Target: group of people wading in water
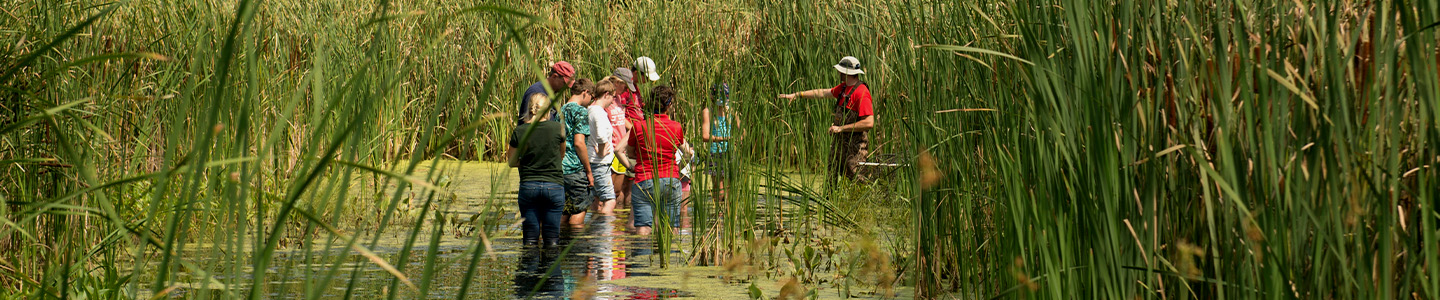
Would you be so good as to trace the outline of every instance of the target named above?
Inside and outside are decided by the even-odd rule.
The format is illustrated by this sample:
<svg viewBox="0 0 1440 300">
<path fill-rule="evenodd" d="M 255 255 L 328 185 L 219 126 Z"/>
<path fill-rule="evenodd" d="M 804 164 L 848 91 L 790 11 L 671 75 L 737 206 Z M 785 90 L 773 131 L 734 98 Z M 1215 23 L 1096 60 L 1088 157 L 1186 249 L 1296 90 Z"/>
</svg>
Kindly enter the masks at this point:
<svg viewBox="0 0 1440 300">
<path fill-rule="evenodd" d="M 587 212 L 610 216 L 616 208 L 630 207 L 635 235 L 649 235 L 657 222 L 667 222 L 671 230 L 679 230 L 689 191 L 689 162 L 697 156 L 687 141 L 683 125 L 670 118 L 677 99 L 677 89 L 666 85 L 653 86 L 643 98 L 637 85 L 660 80 L 654 60 L 640 56 L 630 68 L 617 68 L 610 75 L 596 81 L 576 77 L 575 66 L 563 61 L 550 65 L 545 79 L 529 86 L 521 95 L 515 128 L 508 142 L 507 156 L 509 165 L 519 169 L 520 179 L 517 203 L 522 217 L 522 241 L 527 246 L 554 246 L 558 244 L 562 225 L 583 226 Z M 779 95 L 780 99 L 813 98 L 835 98 L 833 121 L 827 132 L 835 137 L 828 163 L 832 176 L 864 181 L 860 166 L 867 154 L 867 134 L 875 125 L 870 90 L 859 77 L 864 73 L 857 58 L 847 56 L 834 66 L 843 79 L 836 87 Z M 729 108 L 730 90 L 728 84 L 721 82 L 711 86 L 711 103 L 702 110 L 701 137 L 708 151 L 706 170 L 711 177 L 717 202 L 727 197 L 725 177 L 733 174 L 729 163 L 733 129 L 741 128 Z M 549 91 L 569 93 L 558 112 L 552 104 L 554 97 Z"/>
</svg>

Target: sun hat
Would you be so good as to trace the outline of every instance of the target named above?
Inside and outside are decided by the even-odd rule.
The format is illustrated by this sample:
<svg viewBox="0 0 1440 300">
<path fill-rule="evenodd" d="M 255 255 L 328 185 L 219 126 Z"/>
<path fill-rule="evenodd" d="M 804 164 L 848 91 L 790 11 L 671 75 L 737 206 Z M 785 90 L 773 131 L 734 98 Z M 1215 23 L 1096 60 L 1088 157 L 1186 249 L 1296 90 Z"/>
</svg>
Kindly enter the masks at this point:
<svg viewBox="0 0 1440 300">
<path fill-rule="evenodd" d="M 633 73 L 630 69 L 626 68 L 618 68 L 611 74 L 623 80 L 627 85 L 629 91 L 633 92 L 638 91 L 634 83 Z"/>
<path fill-rule="evenodd" d="M 571 64 L 565 61 L 560 61 L 550 66 L 550 71 L 556 74 L 566 78 L 574 78 L 576 70 Z"/>
<path fill-rule="evenodd" d="M 656 71 L 656 64 L 651 58 L 642 56 L 638 58 L 635 64 L 636 70 L 644 74 L 651 81 L 657 81 L 661 78 Z"/>
<path fill-rule="evenodd" d="M 839 72 L 848 75 L 856 75 L 865 74 L 858 59 L 852 56 L 847 56 L 842 58 L 839 63 L 834 66 Z"/>
</svg>

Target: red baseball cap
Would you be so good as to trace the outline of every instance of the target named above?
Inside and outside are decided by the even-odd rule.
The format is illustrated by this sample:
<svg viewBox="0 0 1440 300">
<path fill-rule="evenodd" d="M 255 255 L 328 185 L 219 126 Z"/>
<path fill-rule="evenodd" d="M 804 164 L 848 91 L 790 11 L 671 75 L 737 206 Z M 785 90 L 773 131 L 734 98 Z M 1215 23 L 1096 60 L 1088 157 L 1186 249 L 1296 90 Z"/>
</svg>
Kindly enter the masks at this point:
<svg viewBox="0 0 1440 300">
<path fill-rule="evenodd" d="M 560 61 L 552 65 L 550 71 L 556 74 L 566 78 L 573 78 L 575 75 L 575 68 L 569 63 L 564 61 Z"/>
</svg>

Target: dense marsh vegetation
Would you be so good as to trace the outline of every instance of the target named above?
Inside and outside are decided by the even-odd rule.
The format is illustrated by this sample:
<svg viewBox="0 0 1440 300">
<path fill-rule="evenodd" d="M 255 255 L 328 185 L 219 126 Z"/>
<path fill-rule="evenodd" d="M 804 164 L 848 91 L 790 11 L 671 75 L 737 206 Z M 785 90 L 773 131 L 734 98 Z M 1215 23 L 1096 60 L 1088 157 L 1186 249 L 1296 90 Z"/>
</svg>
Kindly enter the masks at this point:
<svg viewBox="0 0 1440 300">
<path fill-rule="evenodd" d="M 319 298 L 335 287 L 350 295 L 360 268 L 383 268 L 390 298 L 419 298 L 441 290 L 462 298 L 489 274 L 480 264 L 498 227 L 481 219 L 513 202 L 512 170 L 487 171 L 488 187 L 455 187 L 455 160 L 500 160 L 519 91 L 541 77 L 546 62 L 574 62 L 583 78 L 598 78 L 642 55 L 657 59 L 664 84 L 679 86 L 682 110 L 677 119 L 695 129 L 711 82 L 729 81 L 745 138 L 734 146 L 743 168 L 726 203 L 711 202 L 706 179 L 696 181 L 694 225 L 693 240 L 656 233 L 662 246 L 687 249 L 683 262 L 761 271 L 742 276 L 791 280 L 781 294 L 882 295 L 892 286 L 913 286 L 914 297 L 1091 299 L 1170 298 L 1440 299 L 1440 258 L 1435 209 L 1440 142 L 1439 2 L 1431 1 L 796 1 L 334 1 L 203 1 L 199 2 L 5 1 L 0 9 L 0 165 L 0 284 L 5 294 L 23 297 L 130 298 L 164 294 L 194 297 L 267 298 L 267 286 L 292 280 L 289 269 L 271 273 L 277 252 L 317 266 L 301 296 Z M 865 62 L 880 122 L 872 136 L 875 160 L 900 163 L 874 184 L 825 185 L 817 174 L 828 149 L 829 100 L 779 100 L 774 95 L 837 84 L 833 62 L 849 54 Z M 436 250 L 458 218 L 474 230 L 458 260 Z M 480 190 L 483 197 L 458 202 L 457 189 Z"/>
</svg>

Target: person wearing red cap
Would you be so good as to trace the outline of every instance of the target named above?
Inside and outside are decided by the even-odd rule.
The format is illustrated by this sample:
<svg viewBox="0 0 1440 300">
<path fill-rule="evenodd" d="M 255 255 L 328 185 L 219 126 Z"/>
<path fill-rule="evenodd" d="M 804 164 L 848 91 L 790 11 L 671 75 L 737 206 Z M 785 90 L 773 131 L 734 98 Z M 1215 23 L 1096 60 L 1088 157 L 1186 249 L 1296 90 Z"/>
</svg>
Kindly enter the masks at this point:
<svg viewBox="0 0 1440 300">
<path fill-rule="evenodd" d="M 546 90 L 546 84 L 556 92 L 566 91 L 574 83 L 576 70 L 569 62 L 561 61 L 551 65 L 547 73 L 546 80 L 537 82 L 529 86 L 522 94 L 517 115 L 517 125 L 526 123 L 530 119 L 530 112 L 526 110 L 531 99 L 536 95 L 541 95 L 550 96 Z M 556 120 L 558 119 L 556 110 L 552 107 L 549 111 L 551 120 Z"/>
<path fill-rule="evenodd" d="M 864 161 L 867 155 L 868 141 L 867 132 L 874 128 L 875 121 L 870 90 L 860 77 L 864 72 L 857 58 L 847 56 L 834 66 L 843 79 L 842 83 L 830 89 L 818 89 L 789 94 L 778 95 L 783 99 L 810 98 L 833 98 L 837 100 L 833 108 L 832 124 L 827 132 L 834 136 L 829 163 L 832 178 L 842 176 L 853 180 L 866 181 L 866 177 L 860 172 L 860 163 Z"/>
</svg>

